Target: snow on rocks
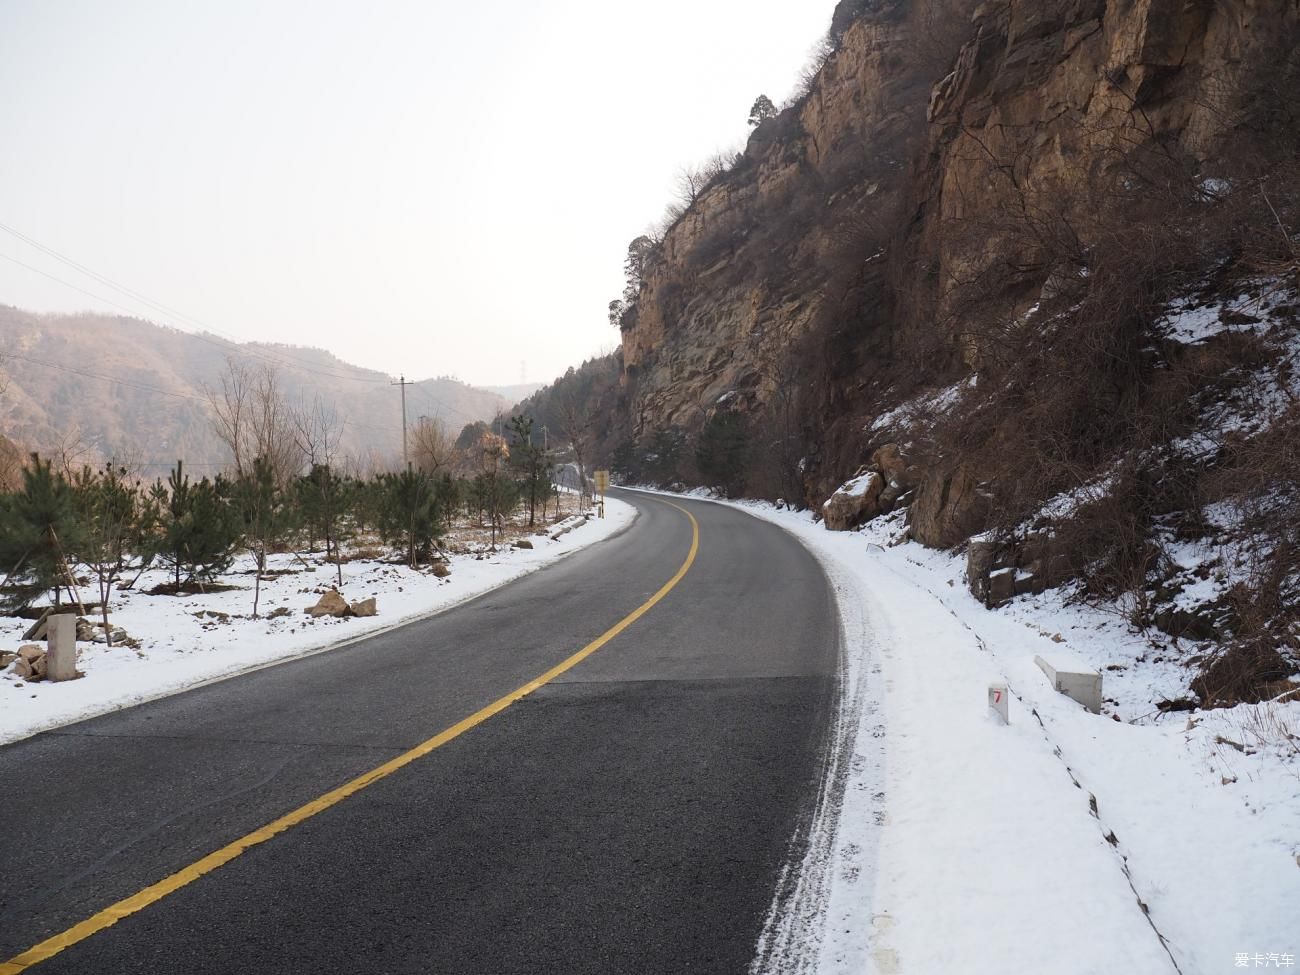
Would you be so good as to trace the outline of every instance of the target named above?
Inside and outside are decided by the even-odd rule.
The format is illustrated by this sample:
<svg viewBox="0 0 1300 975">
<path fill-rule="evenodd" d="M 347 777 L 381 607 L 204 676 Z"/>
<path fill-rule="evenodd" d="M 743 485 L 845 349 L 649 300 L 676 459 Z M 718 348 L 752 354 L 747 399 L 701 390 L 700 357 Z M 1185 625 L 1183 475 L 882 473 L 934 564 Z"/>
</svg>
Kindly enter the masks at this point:
<svg viewBox="0 0 1300 975">
<path fill-rule="evenodd" d="M 1158 333 L 1170 340 L 1183 344 L 1197 344 L 1228 332 L 1261 332 L 1270 328 L 1272 312 L 1295 305 L 1298 296 L 1295 290 L 1276 280 L 1249 281 L 1234 297 L 1207 301 L 1191 295 L 1172 303 L 1165 314 L 1156 324 Z"/>
<path fill-rule="evenodd" d="M 843 531 L 858 525 L 879 513 L 879 498 L 886 485 L 882 475 L 874 471 L 866 471 L 844 484 L 824 503 L 822 513 L 827 529 L 835 531 Z"/>
<path fill-rule="evenodd" d="M 534 549 L 501 548 L 451 558 L 455 574 L 444 561 L 420 571 L 382 561 L 354 561 L 343 565 L 343 592 L 361 597 L 349 603 L 337 592 L 348 613 L 314 618 L 302 609 L 335 588 L 337 579 L 334 565 L 304 565 L 291 555 L 269 557 L 272 579 L 262 581 L 262 615 L 252 619 L 252 588 L 176 596 L 150 596 L 146 591 L 163 578 L 148 571 L 135 587 L 116 595 L 110 618 L 127 629 L 139 647 L 80 643 L 77 665 L 86 678 L 61 684 L 29 683 L 10 668 L 0 675 L 0 744 L 280 661 L 317 652 L 447 608 L 502 585 L 620 531 L 634 520 L 635 508 L 609 498 L 604 519 L 566 518 L 563 538 L 536 537 Z M 0 645 L 14 646 L 31 624 L 28 620 L 0 617 Z M 247 558 L 233 567 L 230 578 L 237 581 L 253 568 Z M 368 615 L 376 599 L 384 605 L 384 616 Z"/>
</svg>

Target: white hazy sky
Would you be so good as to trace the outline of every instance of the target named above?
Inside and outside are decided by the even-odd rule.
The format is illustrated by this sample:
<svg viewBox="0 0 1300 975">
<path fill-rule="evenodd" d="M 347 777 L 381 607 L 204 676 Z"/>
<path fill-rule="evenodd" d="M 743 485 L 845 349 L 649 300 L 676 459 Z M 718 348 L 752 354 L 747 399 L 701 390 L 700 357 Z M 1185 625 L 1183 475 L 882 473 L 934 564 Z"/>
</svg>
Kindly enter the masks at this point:
<svg viewBox="0 0 1300 975">
<path fill-rule="evenodd" d="M 517 382 L 524 362 L 529 381 L 548 381 L 569 365 L 618 344 L 604 307 L 621 289 L 625 245 L 663 212 L 678 168 L 746 138 L 748 109 L 760 91 L 781 102 L 829 21 L 835 0 L 663 0 L 648 4 L 601 0 L 506 0 L 474 4 L 423 0 L 0 0 L 0 222 L 228 337 L 320 346 L 361 365 L 420 378 L 449 373 L 479 384 Z M 122 310 L 0 258 L 0 302 L 37 310 Z M 0 252 L 155 320 L 190 327 L 115 292 L 2 231 Z"/>
</svg>

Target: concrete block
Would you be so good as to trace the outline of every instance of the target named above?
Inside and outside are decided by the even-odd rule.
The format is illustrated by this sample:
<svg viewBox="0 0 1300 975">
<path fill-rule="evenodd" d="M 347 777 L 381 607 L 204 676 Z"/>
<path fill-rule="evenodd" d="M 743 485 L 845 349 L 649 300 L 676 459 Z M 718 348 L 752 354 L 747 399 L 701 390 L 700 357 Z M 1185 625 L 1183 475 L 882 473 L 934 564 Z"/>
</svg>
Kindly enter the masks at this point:
<svg viewBox="0 0 1300 975">
<path fill-rule="evenodd" d="M 1009 693 L 1008 686 L 1004 683 L 995 683 L 988 686 L 988 706 L 1001 720 L 1003 724 L 1009 724 Z"/>
<path fill-rule="evenodd" d="M 1102 699 L 1102 675 L 1063 655 L 1052 654 L 1045 657 L 1040 655 L 1035 657 L 1035 662 L 1052 684 L 1055 690 L 1083 705 L 1090 712 L 1100 715 Z"/>
<path fill-rule="evenodd" d="M 59 614 L 48 617 L 47 635 L 46 676 L 49 681 L 64 681 L 76 678 L 76 642 L 77 616 L 70 614 Z"/>
</svg>

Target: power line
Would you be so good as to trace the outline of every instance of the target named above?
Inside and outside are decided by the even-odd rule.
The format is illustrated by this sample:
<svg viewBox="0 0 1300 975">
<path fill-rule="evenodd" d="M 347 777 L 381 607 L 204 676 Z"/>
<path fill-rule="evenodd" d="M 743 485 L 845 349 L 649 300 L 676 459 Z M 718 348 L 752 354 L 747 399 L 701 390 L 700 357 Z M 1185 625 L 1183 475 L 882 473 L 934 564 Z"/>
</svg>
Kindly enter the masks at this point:
<svg viewBox="0 0 1300 975">
<path fill-rule="evenodd" d="M 123 305 L 93 293 L 51 274 L 6 254 L 0 253 L 0 257 L 26 269 L 32 271 L 67 287 L 133 315 L 135 311 Z"/>
<path fill-rule="evenodd" d="M 79 369 L 54 362 L 43 360 L 17 353 L 5 352 L 2 357 L 17 359 L 34 364 L 57 369 L 78 375 L 165 396 L 208 404 L 207 400 L 199 396 L 167 390 L 86 370 Z"/>
<path fill-rule="evenodd" d="M 286 352 L 271 352 L 263 353 L 242 346 L 238 341 L 195 318 L 154 300 L 103 275 L 0 221 L 0 229 L 44 253 L 122 294 L 169 317 L 181 319 L 222 339 L 225 343 L 235 345 L 235 353 L 257 358 L 279 365 L 294 365 L 301 370 L 331 379 L 372 384 L 385 383 L 387 379 L 372 379 L 329 372 L 310 367 L 305 360 Z M 113 301 L 103 298 L 76 285 L 6 255 L 0 255 L 17 264 L 82 293 L 134 315 L 135 311 Z M 200 332 L 178 329 L 192 336 L 215 346 L 222 345 Z"/>
<path fill-rule="evenodd" d="M 75 374 L 81 376 L 168 397 L 190 400 L 207 406 L 211 404 L 205 397 L 173 391 L 82 369 L 17 353 L 5 352 L 0 358 L 11 358 Z M 395 434 L 399 432 L 396 428 L 389 428 L 349 421 L 350 426 L 384 433 Z"/>
</svg>

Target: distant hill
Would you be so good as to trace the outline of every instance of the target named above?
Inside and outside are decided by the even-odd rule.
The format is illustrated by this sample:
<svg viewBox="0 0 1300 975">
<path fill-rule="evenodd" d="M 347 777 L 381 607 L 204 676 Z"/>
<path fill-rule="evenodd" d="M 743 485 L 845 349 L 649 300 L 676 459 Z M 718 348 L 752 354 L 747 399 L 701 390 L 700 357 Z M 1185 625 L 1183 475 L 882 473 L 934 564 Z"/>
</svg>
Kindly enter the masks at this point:
<svg viewBox="0 0 1300 975">
<path fill-rule="evenodd" d="M 521 383 L 519 384 L 481 387 L 485 390 L 496 394 L 504 398 L 510 406 L 514 406 L 531 396 L 540 389 L 544 388 L 547 384 L 543 383 Z"/>
<path fill-rule="evenodd" d="M 310 402 L 317 396 L 333 405 L 346 422 L 342 453 L 358 462 L 384 462 L 401 453 L 401 398 L 389 376 L 346 363 L 324 350 L 259 343 L 236 344 L 212 335 L 192 334 L 133 318 L 94 314 L 44 315 L 0 305 L 0 435 L 47 453 L 57 453 L 64 444 L 77 444 L 91 463 L 109 457 L 132 459 L 150 476 L 162 472 L 179 457 L 198 472 L 220 469 L 228 459 L 211 428 L 204 387 L 218 387 L 229 357 L 251 367 L 273 365 L 290 403 Z M 408 421 L 413 424 L 422 416 L 441 419 L 454 434 L 469 422 L 489 421 L 514 400 L 446 377 L 415 382 L 406 389 Z"/>
</svg>

